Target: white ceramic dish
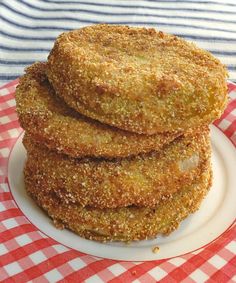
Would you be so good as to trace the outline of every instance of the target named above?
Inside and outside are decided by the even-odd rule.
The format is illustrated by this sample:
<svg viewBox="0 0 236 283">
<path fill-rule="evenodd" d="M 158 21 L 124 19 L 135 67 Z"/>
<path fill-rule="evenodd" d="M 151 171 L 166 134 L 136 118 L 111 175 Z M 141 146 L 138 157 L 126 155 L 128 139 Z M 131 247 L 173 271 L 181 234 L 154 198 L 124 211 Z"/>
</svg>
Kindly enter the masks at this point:
<svg viewBox="0 0 236 283">
<path fill-rule="evenodd" d="M 234 221 L 236 216 L 236 207 L 235 203 L 236 195 L 236 151 L 234 147 L 225 135 L 212 125 L 211 129 L 213 174 L 214 174 L 213 185 L 209 193 L 203 202 L 198 212 L 188 217 L 181 225 L 179 229 L 167 237 L 159 236 L 153 240 L 136 242 L 128 245 L 121 243 L 108 243 L 104 244 L 93 241 L 86 240 L 67 230 L 59 230 L 54 227 L 50 219 L 31 199 L 26 193 L 23 180 L 23 169 L 26 157 L 26 153 L 22 143 L 22 139 L 23 135 L 18 139 L 10 155 L 8 169 L 8 176 L 10 188 L 13 196 L 18 206 L 29 220 L 34 225 L 45 234 L 66 246 L 82 252 L 105 258 L 120 260 L 139 261 L 144 261 L 161 259 L 173 257 L 181 255 L 201 248 L 213 241 L 229 228 Z M 156 245 L 160 248 L 158 253 L 153 253 L 152 250 Z"/>
</svg>

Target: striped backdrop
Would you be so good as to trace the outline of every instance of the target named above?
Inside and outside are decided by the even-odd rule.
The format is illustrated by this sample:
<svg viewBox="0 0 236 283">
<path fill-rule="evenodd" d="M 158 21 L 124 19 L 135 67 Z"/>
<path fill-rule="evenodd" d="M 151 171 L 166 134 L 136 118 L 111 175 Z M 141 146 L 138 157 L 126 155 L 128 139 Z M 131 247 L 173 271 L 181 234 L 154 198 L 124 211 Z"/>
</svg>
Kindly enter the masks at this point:
<svg viewBox="0 0 236 283">
<path fill-rule="evenodd" d="M 119 1 L 111 0 L 72 0 L 68 1 L 58 0 L 0 0 L 0 85 L 16 78 L 23 73 L 24 67 L 36 61 L 45 61 L 56 37 L 64 31 L 77 28 L 95 23 L 108 23 L 155 27 L 160 30 L 178 35 L 196 43 L 201 47 L 210 51 L 218 57 L 222 62 L 226 64 L 230 72 L 230 79 L 236 81 L 236 0 L 203 0 L 197 1 L 191 0 L 187 1 L 167 0 L 158 1 L 150 0 L 143 1 L 133 0 L 123 0 Z"/>
</svg>

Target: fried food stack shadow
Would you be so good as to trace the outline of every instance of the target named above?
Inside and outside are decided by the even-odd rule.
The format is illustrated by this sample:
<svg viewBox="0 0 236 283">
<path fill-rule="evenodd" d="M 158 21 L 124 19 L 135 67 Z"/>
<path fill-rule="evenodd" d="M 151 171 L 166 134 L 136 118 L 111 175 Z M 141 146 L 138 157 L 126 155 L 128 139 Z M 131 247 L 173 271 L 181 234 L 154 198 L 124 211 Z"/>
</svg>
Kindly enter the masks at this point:
<svg viewBox="0 0 236 283">
<path fill-rule="evenodd" d="M 79 235 L 88 239 L 100 241 L 128 241 L 154 238 L 159 234 L 167 235 L 178 227 L 182 220 L 197 210 L 208 191 L 212 183 L 211 152 L 209 133 L 209 123 L 220 117 L 226 105 L 227 99 L 226 77 L 227 73 L 223 65 L 209 53 L 182 39 L 151 29 L 104 25 L 95 25 L 59 35 L 46 63 L 36 63 L 26 69 L 26 73 L 20 80 L 16 93 L 17 111 L 21 125 L 25 130 L 23 143 L 27 151 L 27 159 L 24 170 L 26 190 L 40 207 L 50 216 L 57 227 L 70 229 Z"/>
</svg>

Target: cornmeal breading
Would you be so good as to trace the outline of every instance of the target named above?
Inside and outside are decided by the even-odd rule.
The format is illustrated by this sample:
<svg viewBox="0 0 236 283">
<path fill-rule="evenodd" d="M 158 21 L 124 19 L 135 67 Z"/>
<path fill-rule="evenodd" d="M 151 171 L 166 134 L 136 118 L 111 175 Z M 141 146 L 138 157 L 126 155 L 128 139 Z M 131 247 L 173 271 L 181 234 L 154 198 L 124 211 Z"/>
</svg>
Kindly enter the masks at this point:
<svg viewBox="0 0 236 283">
<path fill-rule="evenodd" d="M 57 98 L 45 75 L 45 63 L 36 63 L 27 69 L 26 74 L 20 79 L 20 83 L 17 88 L 16 95 L 17 110 L 21 126 L 35 138 L 39 142 L 54 150 L 67 154 L 73 157 L 79 157 L 90 156 L 111 158 L 118 157 L 125 157 L 160 149 L 181 134 L 181 132 L 160 134 L 149 136 L 141 135 L 117 129 L 100 123 L 85 117 L 65 105 L 61 99 Z"/>
<path fill-rule="evenodd" d="M 204 123 L 210 123 L 221 116 L 227 101 L 226 69 L 213 55 L 178 37 L 152 29 L 110 25 L 103 24 L 90 26 L 64 33 L 58 37 L 48 58 L 47 75 L 57 94 L 63 98 L 67 104 L 79 112 L 98 121 L 130 131 L 145 134 L 151 134 L 163 132 L 184 130 L 202 125 Z"/>
<path fill-rule="evenodd" d="M 16 90 L 16 105 L 20 123 L 25 131 L 23 143 L 27 151 L 27 159 L 24 170 L 24 179 L 27 192 L 50 217 L 57 228 L 68 228 L 84 238 L 99 241 L 122 241 L 127 242 L 153 238 L 160 234 L 167 235 L 176 229 L 184 219 L 197 210 L 208 191 L 212 183 L 211 150 L 209 134 L 209 124 L 221 115 L 227 104 L 226 68 L 213 55 L 178 37 L 154 29 L 100 24 L 86 27 L 61 34 L 57 39 L 46 63 L 35 63 L 27 69 Z M 152 252 L 158 252 L 157 245 Z"/>
<path fill-rule="evenodd" d="M 33 141 L 29 136 L 25 136 L 23 142 L 28 152 L 27 170 L 34 182 L 39 184 L 44 191 L 50 190 L 54 192 L 57 197 L 68 203 L 79 203 L 83 206 L 88 206 L 102 208 L 110 208 L 123 207 L 132 205 L 141 206 L 155 207 L 161 200 L 171 198 L 174 193 L 180 190 L 185 186 L 191 184 L 203 171 L 210 158 L 210 146 L 208 128 L 202 128 L 198 133 L 187 135 L 177 139 L 158 153 L 154 152 L 129 158 L 108 161 L 103 159 L 75 159 L 67 157 L 46 149 Z"/>
<path fill-rule="evenodd" d="M 114 209 L 98 209 L 90 207 L 83 207 L 76 203 L 66 202 L 62 199 L 58 198 L 54 191 L 46 190 L 39 184 L 32 179 L 32 175 L 27 173 L 27 166 L 25 172 L 26 176 L 25 181 L 27 191 L 33 197 L 37 204 L 45 210 L 53 220 L 56 226 L 61 228 L 65 227 L 70 229 L 79 235 L 88 239 L 99 241 L 133 241 L 153 238 L 158 234 L 162 234 L 167 235 L 177 229 L 182 220 L 198 209 L 203 199 L 208 191 L 211 184 L 211 171 L 209 162 L 205 169 L 196 179 L 194 183 L 188 186 L 184 186 L 182 190 L 173 195 L 171 199 L 161 201 L 155 208 L 137 207 L 133 206 Z"/>
</svg>

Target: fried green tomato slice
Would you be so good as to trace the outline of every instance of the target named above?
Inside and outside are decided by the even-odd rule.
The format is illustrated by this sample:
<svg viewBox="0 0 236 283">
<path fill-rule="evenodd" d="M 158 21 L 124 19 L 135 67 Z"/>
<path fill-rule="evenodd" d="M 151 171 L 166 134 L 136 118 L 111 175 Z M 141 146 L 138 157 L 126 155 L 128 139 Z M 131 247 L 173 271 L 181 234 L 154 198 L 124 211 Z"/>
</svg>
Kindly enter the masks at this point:
<svg viewBox="0 0 236 283">
<path fill-rule="evenodd" d="M 111 158 L 118 157 L 124 157 L 149 152 L 153 150 L 159 150 L 164 145 L 170 142 L 181 134 L 179 133 L 168 133 L 149 136 L 141 135 L 132 133 L 108 126 L 87 118 L 81 115 L 67 106 L 64 102 L 56 96 L 45 75 L 45 63 L 36 63 L 26 70 L 26 74 L 22 77 L 16 91 L 16 102 L 19 119 L 21 126 L 36 140 L 50 148 L 66 154 L 73 157 L 79 157 L 90 156 Z"/>
<path fill-rule="evenodd" d="M 97 159 L 75 159 L 60 155 L 41 146 L 33 141 L 29 136 L 25 136 L 23 142 L 27 150 L 28 157 L 27 166 L 27 171 L 36 184 L 37 182 L 43 190 L 49 189 L 54 192 L 57 197 L 68 203 L 79 203 L 83 206 L 90 206 L 100 208 L 112 208 L 128 206 L 132 205 L 141 206 L 155 207 L 161 200 L 171 198 L 174 193 L 180 190 L 183 186 L 191 184 L 196 177 L 202 173 L 203 169 L 210 158 L 210 149 L 208 128 L 203 128 L 199 132 L 186 135 L 177 139 L 167 146 L 161 151 L 129 158 L 109 160 Z"/>
<path fill-rule="evenodd" d="M 220 117 L 227 103 L 226 69 L 213 55 L 178 37 L 152 29 L 110 25 L 94 25 L 63 33 L 58 37 L 48 58 L 47 75 L 57 94 L 63 98 L 67 104 L 82 114 L 102 122 L 128 131 L 145 134 L 151 134 L 163 132 L 185 130 L 210 122 Z"/>
<path fill-rule="evenodd" d="M 167 200 L 162 200 L 155 208 L 139 207 L 132 206 L 128 207 L 112 209 L 100 209 L 89 207 L 83 207 L 76 203 L 66 202 L 58 197 L 53 190 L 46 190 L 38 183 L 33 179 L 31 174 L 28 174 L 26 166 L 25 173 L 25 182 L 27 191 L 40 207 L 44 209 L 53 220 L 56 226 L 62 228 L 68 228 L 76 233 L 80 236 L 91 240 L 102 241 L 134 241 L 153 238 L 160 234 L 167 235 L 178 228 L 179 224 L 190 214 L 195 212 L 199 207 L 203 199 L 209 190 L 211 183 L 211 170 L 209 162 L 204 169 L 191 185 L 184 185 L 182 189 L 174 194 L 172 198 Z"/>
</svg>

